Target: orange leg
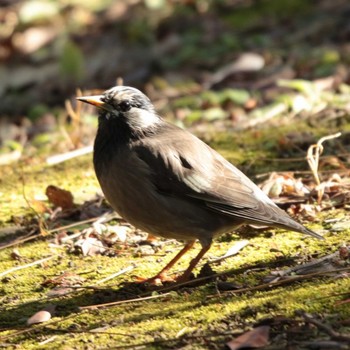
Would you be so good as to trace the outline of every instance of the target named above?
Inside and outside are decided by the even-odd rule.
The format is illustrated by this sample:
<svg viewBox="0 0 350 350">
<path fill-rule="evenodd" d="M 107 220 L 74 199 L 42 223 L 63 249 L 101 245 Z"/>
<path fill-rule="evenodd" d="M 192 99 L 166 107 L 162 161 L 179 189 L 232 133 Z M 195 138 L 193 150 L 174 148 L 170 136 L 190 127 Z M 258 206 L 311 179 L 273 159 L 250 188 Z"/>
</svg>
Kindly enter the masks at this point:
<svg viewBox="0 0 350 350">
<path fill-rule="evenodd" d="M 189 266 L 183 274 L 177 280 L 177 282 L 181 282 L 180 283 L 188 281 L 192 271 L 201 259 L 210 248 L 212 244 L 208 244 L 210 245 L 204 246 L 202 248 L 196 257 L 191 261 Z"/>
<path fill-rule="evenodd" d="M 183 255 L 192 248 L 195 242 L 196 241 L 191 241 L 187 243 L 186 244 L 182 250 L 164 267 L 161 271 L 151 278 L 145 280 L 144 282 L 146 282 L 152 284 L 156 284 L 157 280 L 162 282 L 166 281 L 170 281 L 174 280 L 172 279 L 168 276 L 167 277 L 167 273 Z"/>
<path fill-rule="evenodd" d="M 195 242 L 190 240 L 184 247 L 161 271 L 153 277 L 143 281 L 151 284 L 155 284 L 159 281 L 163 282 L 168 281 L 175 281 L 166 274 L 174 265 L 186 252 L 192 248 Z M 210 244 L 203 247 L 198 254 L 190 263 L 190 264 L 184 273 L 179 277 L 174 280 L 181 283 L 189 280 L 192 271 L 201 259 L 210 248 L 212 244 Z"/>
</svg>

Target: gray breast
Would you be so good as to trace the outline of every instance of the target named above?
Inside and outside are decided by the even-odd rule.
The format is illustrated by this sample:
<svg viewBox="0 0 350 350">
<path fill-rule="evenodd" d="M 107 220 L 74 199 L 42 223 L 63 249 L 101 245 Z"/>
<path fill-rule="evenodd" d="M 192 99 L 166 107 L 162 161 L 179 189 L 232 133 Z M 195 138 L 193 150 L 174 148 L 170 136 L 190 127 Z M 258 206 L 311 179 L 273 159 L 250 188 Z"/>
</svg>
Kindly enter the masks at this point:
<svg viewBox="0 0 350 350">
<path fill-rule="evenodd" d="M 223 233 L 239 225 L 234 223 L 235 219 L 224 216 L 198 205 L 195 199 L 173 197 L 158 192 L 151 180 L 151 171 L 145 163 L 132 151 L 126 148 L 115 153 L 112 160 L 96 173 L 106 199 L 119 214 L 126 220 L 136 227 L 150 233 L 165 237 L 186 240 L 198 239 L 203 243 L 209 242 L 213 236 Z"/>
</svg>

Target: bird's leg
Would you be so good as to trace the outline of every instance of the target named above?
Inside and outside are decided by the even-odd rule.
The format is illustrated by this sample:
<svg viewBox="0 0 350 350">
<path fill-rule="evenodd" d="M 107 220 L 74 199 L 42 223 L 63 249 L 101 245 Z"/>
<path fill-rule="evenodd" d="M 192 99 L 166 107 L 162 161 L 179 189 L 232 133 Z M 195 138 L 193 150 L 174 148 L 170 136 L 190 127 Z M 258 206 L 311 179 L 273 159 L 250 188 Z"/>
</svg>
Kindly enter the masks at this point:
<svg viewBox="0 0 350 350">
<path fill-rule="evenodd" d="M 168 281 L 173 281 L 175 280 L 166 275 L 168 274 L 167 273 L 175 264 L 186 252 L 192 248 L 195 242 L 196 241 L 191 241 L 187 243 L 186 244 L 183 248 L 166 266 L 158 273 L 154 276 L 150 278 L 143 281 L 141 282 L 146 282 L 150 284 L 155 284 L 159 281 L 163 282 Z M 191 270 L 192 270 L 195 265 L 194 265 Z M 188 271 L 186 270 L 185 274 Z"/>
<path fill-rule="evenodd" d="M 205 254 L 210 248 L 211 246 L 211 241 L 210 243 L 202 247 L 202 248 L 198 254 L 190 263 L 190 264 L 186 270 L 181 276 L 177 278 L 177 282 L 180 283 L 188 281 L 192 271 L 194 268 Z"/>
</svg>

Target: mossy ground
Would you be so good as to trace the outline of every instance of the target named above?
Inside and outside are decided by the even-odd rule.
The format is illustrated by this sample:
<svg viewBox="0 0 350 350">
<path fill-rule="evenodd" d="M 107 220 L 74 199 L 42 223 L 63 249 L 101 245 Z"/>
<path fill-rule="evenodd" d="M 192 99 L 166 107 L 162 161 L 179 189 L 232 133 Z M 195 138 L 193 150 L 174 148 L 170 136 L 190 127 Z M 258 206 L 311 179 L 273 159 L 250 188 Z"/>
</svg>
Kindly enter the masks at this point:
<svg viewBox="0 0 350 350">
<path fill-rule="evenodd" d="M 294 317 L 295 311 L 300 309 L 340 320 L 348 319 L 349 311 L 347 307 L 336 306 L 337 295 L 349 291 L 350 281 L 346 278 L 321 277 L 271 289 L 235 294 L 218 291 L 216 280 L 200 286 L 180 289 L 158 299 L 127 303 L 104 309 L 80 311 L 80 307 L 128 298 L 137 298 L 142 292 L 126 288 L 122 283 L 133 281 L 135 276 L 151 277 L 182 247 L 179 242 L 170 242 L 162 247 L 156 255 L 148 256 L 130 255 L 113 257 L 101 256 L 84 257 L 72 254 L 62 247 L 49 245 L 50 235 L 30 242 L 20 244 L 17 248 L 25 260 L 15 261 L 11 256 L 12 248 L 0 250 L 0 272 L 55 254 L 54 258 L 40 265 L 12 272 L 3 277 L 0 292 L 1 309 L 0 322 L 2 341 L 8 348 L 25 349 L 86 349 L 125 348 L 132 345 L 145 344 L 140 348 L 159 349 L 187 346 L 191 349 L 222 348 L 229 338 L 261 320 L 281 316 Z M 348 229 L 341 232 L 325 234 L 327 239 L 322 242 L 294 233 L 277 230 L 258 231 L 250 234 L 249 245 L 236 255 L 212 266 L 217 273 L 226 272 L 227 282 L 249 287 L 261 283 L 263 277 L 268 275 L 281 258 L 307 259 L 312 256 L 323 256 L 337 250 L 342 243 L 347 242 Z M 32 214 L 23 195 L 23 188 L 27 199 L 44 196 L 46 186 L 51 184 L 71 190 L 78 204 L 93 196 L 99 189 L 92 167 L 91 156 L 86 156 L 51 167 L 40 164 L 33 166 L 25 165 L 10 169 L 3 168 L 1 206 L 2 226 L 10 226 L 10 217 Z M 282 129 L 271 139 L 271 130 L 262 130 L 259 134 L 248 131 L 237 136 L 227 135 L 216 136 L 210 143 L 228 158 L 243 168 L 253 160 L 258 158 L 260 173 L 276 169 L 275 164 L 262 160 L 276 156 L 277 139 L 283 135 Z M 100 286 L 101 290 L 82 289 L 62 297 L 48 298 L 47 293 L 53 288 L 40 285 L 44 281 L 68 272 L 84 278 L 83 286 L 91 286 L 101 279 L 123 269 L 132 264 L 136 265 L 132 271 Z M 56 312 L 51 321 L 31 328 L 26 325 L 26 319 L 49 304 L 56 304 Z M 236 234 L 222 236 L 215 242 L 205 258 L 208 259 L 222 255 L 240 238 Z M 346 215 L 346 210 L 324 212 L 311 228 L 321 231 L 323 219 Z M 175 268 L 175 272 L 183 270 L 198 250 L 199 244 Z M 256 167 L 247 167 L 248 173 L 256 173 Z M 234 273 L 240 267 L 243 272 L 239 274 Z M 194 272 L 200 271 L 201 265 Z"/>
<path fill-rule="evenodd" d="M 72 97 L 77 86 L 101 88 L 114 85 L 118 75 L 149 90 L 151 101 L 159 97 L 157 108 L 162 116 L 172 116 L 176 121 L 203 131 L 205 140 L 258 183 L 266 178 L 258 175 L 275 171 L 309 170 L 305 157 L 308 146 L 324 136 L 343 131 L 343 138 L 327 142 L 324 154 L 334 155 L 340 166 L 328 164 L 328 170 L 336 172 L 349 164 L 349 84 L 348 5 L 346 1 L 321 1 L 314 4 L 303 0 L 235 1 L 76 1 L 5 1 L 1 9 L 1 38 L 5 45 L 1 51 L 2 77 L 1 86 L 2 100 L 0 116 L 20 115 L 31 119 L 30 135 L 39 125 L 34 123 L 47 113 L 55 115 L 66 131 L 55 139 L 52 133 L 39 133 L 25 145 L 21 162 L 0 167 L 0 244 L 15 237 L 9 228 L 18 223 L 28 227 L 33 217 L 37 217 L 35 199 L 44 200 L 47 186 L 54 185 L 70 191 L 78 205 L 101 192 L 93 171 L 91 154 L 54 166 L 46 165 L 44 155 L 68 151 L 67 134 L 80 145 L 91 139 L 91 133 L 83 134 L 78 126 L 88 117 L 64 122 L 67 111 L 62 112 L 63 100 Z M 225 342 L 267 318 L 277 320 L 271 331 L 272 349 L 282 349 L 287 341 L 290 349 L 302 349 L 302 342 L 329 338 L 315 327 L 305 325 L 297 310 L 313 313 L 325 324 L 342 333 L 349 333 L 349 303 L 337 306 L 337 301 L 348 298 L 350 282 L 348 277 L 323 276 L 266 289 L 237 293 L 223 291 L 220 286 L 221 279 L 163 294 L 154 292 L 155 299 L 126 303 L 103 309 L 79 309 L 84 306 L 140 297 L 143 292 L 131 285 L 123 284 L 134 280 L 134 276 L 151 277 L 181 249 L 181 243 L 172 241 L 165 244 L 153 255 L 141 256 L 130 246 L 125 247 L 124 253 L 112 257 L 99 255 L 87 257 L 74 254 L 65 246 L 51 245 L 54 233 L 0 251 L 0 349 L 96 349 L 127 348 L 139 344 L 136 349 L 223 349 Z M 349 227 L 333 232 L 325 220 L 336 218 L 349 222 L 349 206 L 319 213 L 313 222 L 303 221 L 307 226 L 317 231 L 327 231 L 323 242 L 294 233 L 271 229 L 260 231 L 249 229 L 244 236 L 250 243 L 235 256 L 210 265 L 228 283 L 246 287 L 260 285 L 271 270 L 287 268 L 337 251 L 343 243 L 348 244 Z M 192 92 L 207 82 L 207 74 L 218 72 L 247 52 L 256 52 L 266 64 L 263 70 L 246 74 L 231 74 L 203 94 Z M 41 283 L 65 274 L 82 277 L 82 286 L 98 286 L 99 290 L 84 288 L 60 297 L 48 298 L 54 286 Z M 33 52 L 20 44 L 32 28 L 57 33 L 48 44 Z M 241 237 L 236 233 L 219 237 L 194 273 L 199 273 L 205 261 L 226 253 Z M 280 103 L 286 104 L 279 115 L 251 130 L 237 131 L 241 123 L 257 116 L 264 117 Z M 49 304 L 57 306 L 54 316 L 49 322 L 29 327 L 26 319 Z M 199 249 L 198 245 L 176 266 L 174 272 L 182 272 Z M 95 283 L 131 265 L 136 266 L 133 270 L 103 284 Z M 50 256 L 54 257 L 41 264 L 4 274 L 8 270 Z M 315 78 L 334 78 L 327 89 Z M 96 118 L 91 115 L 87 130 L 95 132 Z M 56 63 L 59 68 L 55 74 L 44 68 Z M 21 260 L 13 259 L 13 248 L 18 250 Z M 222 130 L 236 129 L 218 135 L 216 125 Z M 4 151 L 17 149 L 12 143 Z M 29 230 L 15 235 L 20 239 Z M 306 103 L 300 108 L 300 96 Z M 44 222 L 47 214 L 40 214 Z"/>
</svg>

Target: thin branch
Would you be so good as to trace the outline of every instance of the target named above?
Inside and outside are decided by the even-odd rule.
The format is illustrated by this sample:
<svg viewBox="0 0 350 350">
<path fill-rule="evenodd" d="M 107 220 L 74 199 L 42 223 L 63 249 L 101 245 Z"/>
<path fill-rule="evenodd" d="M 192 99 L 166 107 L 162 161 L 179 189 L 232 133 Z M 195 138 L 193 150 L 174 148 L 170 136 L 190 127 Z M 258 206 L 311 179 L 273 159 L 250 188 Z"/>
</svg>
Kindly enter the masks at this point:
<svg viewBox="0 0 350 350">
<path fill-rule="evenodd" d="M 344 341 L 350 343 L 350 335 L 344 335 L 337 332 L 330 327 L 322 323 L 318 320 L 317 320 L 310 315 L 304 312 L 300 312 L 301 316 L 305 319 L 305 321 L 314 325 L 318 328 L 325 332 L 327 334 L 333 339 L 339 341 Z"/>
<path fill-rule="evenodd" d="M 40 231 L 40 235 L 41 235 L 45 232 L 46 234 L 47 228 L 44 226 L 46 226 L 42 219 L 40 215 L 33 207 L 28 199 L 26 195 L 25 188 L 25 184 L 23 167 L 21 167 L 21 173 L 20 178 L 22 185 L 22 195 L 29 209 L 33 212 L 36 217 L 37 218 Z"/>
<path fill-rule="evenodd" d="M 279 171 L 276 173 L 280 174 L 291 174 L 291 173 L 295 175 L 307 175 L 312 174 L 312 171 L 306 170 L 302 171 Z M 272 172 L 261 173 L 254 176 L 257 178 L 267 177 L 276 172 L 277 171 L 270 171 Z M 333 169 L 331 170 L 326 170 L 318 171 L 319 174 L 334 174 L 334 170 Z M 337 173 L 342 174 L 346 174 L 350 173 L 350 169 L 339 169 L 338 168 Z"/>
<path fill-rule="evenodd" d="M 50 165 L 54 165 L 71 159 L 82 156 L 93 152 L 93 146 L 87 146 L 72 151 L 61 154 L 51 156 L 46 159 L 46 163 Z"/>
<path fill-rule="evenodd" d="M 100 280 L 95 283 L 95 285 L 101 284 L 112 279 L 128 272 L 133 270 L 135 267 L 132 265 L 129 266 L 115 273 Z"/>
<path fill-rule="evenodd" d="M 39 346 L 47 344 L 53 341 L 57 338 L 57 335 L 53 335 L 55 336 L 52 336 L 47 339 L 43 341 L 38 343 L 38 345 L 41 345 Z"/>
<path fill-rule="evenodd" d="M 81 310 L 87 310 L 105 308 L 124 304 L 129 303 L 139 302 L 141 301 L 157 299 L 166 297 L 170 295 L 170 293 L 164 293 L 166 294 L 153 295 L 139 298 L 131 299 L 102 304 L 98 304 L 87 306 L 82 306 L 78 308 Z"/>
<path fill-rule="evenodd" d="M 329 135 L 321 138 L 316 144 L 310 146 L 307 152 L 307 160 L 310 168 L 314 177 L 318 190 L 318 201 L 320 204 L 323 194 L 324 190 L 325 189 L 321 188 L 321 183 L 318 172 L 320 156 L 323 152 L 324 148 L 322 144 L 324 142 L 328 140 L 336 138 L 341 136 L 340 132 L 337 133 L 332 135 Z"/>
<path fill-rule="evenodd" d="M 82 225 L 100 220 L 105 214 L 101 216 L 97 217 L 77 222 L 63 226 L 53 229 L 47 231 L 47 235 L 54 233 L 59 232 L 76 227 L 77 226 Z M 21 239 L 16 240 L 4 245 L 0 245 L 0 250 L 14 246 L 43 236 L 42 235 L 41 233 L 28 237 Z M 116 217 L 112 215 L 110 219 L 114 219 Z M 72 236 L 70 236 L 71 240 Z"/>
<path fill-rule="evenodd" d="M 334 273 L 346 271 L 350 271 L 350 267 L 344 267 L 346 268 L 334 269 L 334 270 L 318 272 L 300 276 L 292 276 L 291 278 L 274 282 L 269 283 L 265 283 L 255 286 L 243 288 L 238 289 L 225 292 L 219 296 L 230 294 L 236 294 L 260 290 L 271 289 L 282 285 L 289 284 L 294 283 L 292 282 L 307 280 L 311 278 L 319 277 L 327 275 Z M 158 289 L 157 292 L 166 292 L 171 291 L 177 289 L 181 287 L 189 286 L 193 284 L 224 275 L 230 275 L 226 272 L 223 272 L 200 278 L 197 278 L 193 280 L 181 283 L 175 284 L 162 288 Z"/>
<path fill-rule="evenodd" d="M 17 266 L 13 268 L 12 268 L 0 273 L 0 278 L 8 274 L 16 271 L 34 266 L 40 264 L 49 260 L 57 256 L 55 255 L 53 255 L 33 262 L 25 265 Z"/>
</svg>

